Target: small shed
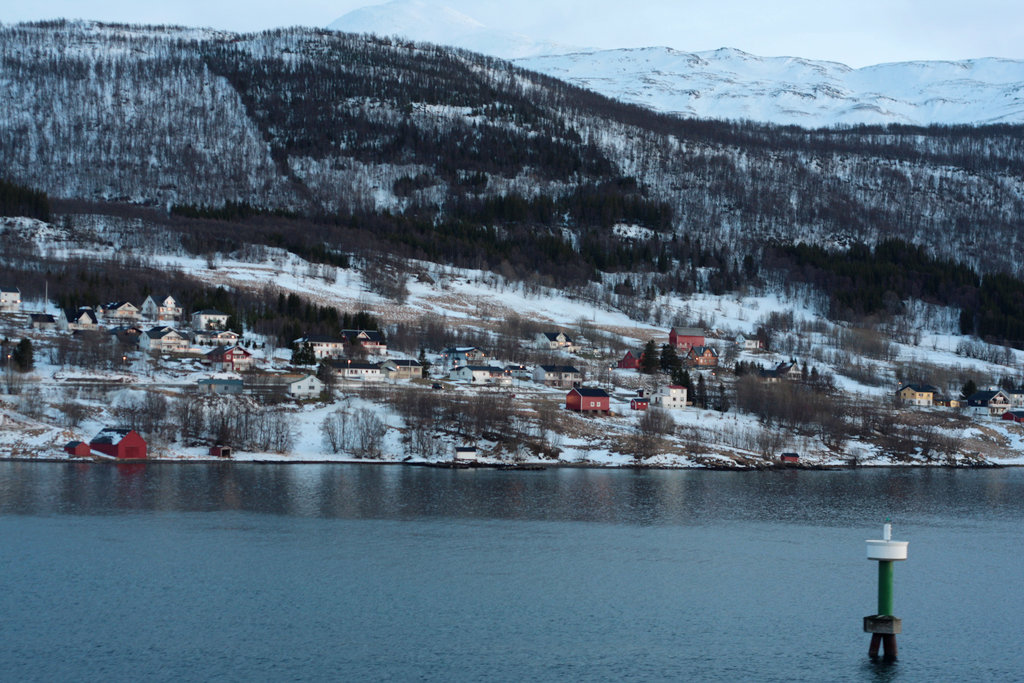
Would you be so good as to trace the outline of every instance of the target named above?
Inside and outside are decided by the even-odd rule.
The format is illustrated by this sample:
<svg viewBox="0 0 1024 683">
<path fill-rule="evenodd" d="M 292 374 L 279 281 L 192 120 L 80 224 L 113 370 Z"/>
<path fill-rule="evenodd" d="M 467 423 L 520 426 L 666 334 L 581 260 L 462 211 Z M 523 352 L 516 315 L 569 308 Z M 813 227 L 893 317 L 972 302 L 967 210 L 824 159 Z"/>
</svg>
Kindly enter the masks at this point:
<svg viewBox="0 0 1024 683">
<path fill-rule="evenodd" d="M 455 446 L 455 460 L 458 462 L 467 462 L 476 461 L 478 456 L 476 446 Z"/>
<path fill-rule="evenodd" d="M 1007 411 L 1002 414 L 1001 419 L 1015 422 L 1016 423 L 1024 423 L 1024 410 L 1010 410 L 1012 411 Z"/>
<path fill-rule="evenodd" d="M 650 403 L 650 399 L 646 397 L 636 397 L 631 399 L 630 406 L 632 410 L 648 410 Z"/>
<path fill-rule="evenodd" d="M 88 443 L 81 441 L 71 441 L 65 445 L 63 450 L 68 454 L 75 457 L 89 457 L 91 453 L 91 449 Z"/>
<path fill-rule="evenodd" d="M 781 461 L 784 463 L 799 463 L 799 454 L 791 452 L 781 454 Z"/>
<path fill-rule="evenodd" d="M 227 458 L 231 458 L 231 448 L 227 446 L 219 445 L 214 445 L 209 450 L 209 454 L 214 457 Z"/>
<path fill-rule="evenodd" d="M 118 459 L 145 459 L 147 455 L 147 443 L 135 430 L 123 428 L 107 428 L 100 431 L 92 440 L 89 445 L 91 449 Z"/>
</svg>

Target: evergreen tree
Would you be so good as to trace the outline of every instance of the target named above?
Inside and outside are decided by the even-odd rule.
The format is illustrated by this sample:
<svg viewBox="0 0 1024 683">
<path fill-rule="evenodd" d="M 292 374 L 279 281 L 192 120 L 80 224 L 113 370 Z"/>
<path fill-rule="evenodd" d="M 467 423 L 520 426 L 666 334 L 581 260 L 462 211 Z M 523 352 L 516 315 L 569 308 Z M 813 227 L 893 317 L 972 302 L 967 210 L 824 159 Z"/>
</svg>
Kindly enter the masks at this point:
<svg viewBox="0 0 1024 683">
<path fill-rule="evenodd" d="M 11 360 L 17 370 L 21 372 L 27 372 L 32 370 L 34 366 L 34 356 L 33 347 L 31 341 L 26 338 L 22 338 L 18 344 L 16 345 L 11 353 Z"/>
<path fill-rule="evenodd" d="M 671 375 L 677 367 L 681 367 L 682 363 L 674 346 L 670 344 L 664 344 L 661 349 L 660 360 L 660 366 L 661 370 Z"/>
<path fill-rule="evenodd" d="M 652 338 L 645 346 L 642 357 L 640 367 L 640 371 L 646 374 L 653 374 L 658 370 L 659 364 L 659 358 L 656 345 Z"/>
<path fill-rule="evenodd" d="M 312 365 L 316 364 L 315 353 L 310 343 L 305 343 L 293 346 L 292 353 L 292 357 L 291 361 L 293 365 Z"/>
<path fill-rule="evenodd" d="M 961 390 L 961 396 L 964 398 L 968 398 L 972 395 L 978 391 L 976 383 L 972 380 L 968 380 L 963 386 Z"/>
<path fill-rule="evenodd" d="M 694 400 L 695 405 L 696 405 L 703 409 L 707 408 L 708 399 L 707 388 L 703 374 L 701 374 L 698 381 L 696 393 Z"/>
<path fill-rule="evenodd" d="M 431 365 L 430 361 L 426 358 L 425 348 L 421 348 L 418 357 L 418 361 L 422 367 L 422 373 L 424 377 L 427 377 Z"/>
</svg>

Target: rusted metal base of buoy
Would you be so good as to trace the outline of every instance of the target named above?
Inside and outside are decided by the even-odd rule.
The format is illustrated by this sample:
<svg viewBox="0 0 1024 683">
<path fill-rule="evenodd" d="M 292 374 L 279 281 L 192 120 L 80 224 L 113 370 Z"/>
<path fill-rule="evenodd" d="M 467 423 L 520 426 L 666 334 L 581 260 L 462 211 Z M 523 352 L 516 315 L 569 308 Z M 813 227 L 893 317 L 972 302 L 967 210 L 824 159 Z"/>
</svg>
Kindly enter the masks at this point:
<svg viewBox="0 0 1024 683">
<path fill-rule="evenodd" d="M 902 622 L 899 618 L 887 615 L 873 615 L 864 617 L 863 626 L 865 632 L 872 634 L 869 649 L 869 657 L 877 659 L 881 647 L 883 660 L 887 662 L 891 662 L 897 660 L 897 651 L 896 634 L 902 633 Z"/>
</svg>

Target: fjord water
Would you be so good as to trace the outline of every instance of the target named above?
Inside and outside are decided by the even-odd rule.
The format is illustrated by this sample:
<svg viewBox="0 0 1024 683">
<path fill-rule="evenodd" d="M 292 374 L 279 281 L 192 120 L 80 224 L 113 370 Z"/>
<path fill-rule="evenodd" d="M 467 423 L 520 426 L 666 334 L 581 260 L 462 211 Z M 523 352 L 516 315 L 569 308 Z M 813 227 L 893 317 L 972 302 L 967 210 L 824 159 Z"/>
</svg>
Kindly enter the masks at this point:
<svg viewBox="0 0 1024 683">
<path fill-rule="evenodd" d="M 564 469 L 526 472 L 345 465 L 99 465 L 3 462 L 0 469 L 0 670 L 3 680 L 629 680 L 804 680 L 825 681 L 1021 680 L 1024 676 L 1019 634 L 1024 612 L 1024 469 L 800 471 L 754 473 Z M 860 618 L 875 611 L 877 568 L 865 558 L 864 539 L 879 537 L 885 517 L 893 517 L 895 538 L 910 540 L 909 561 L 896 564 L 895 612 L 904 619 L 899 662 L 890 666 L 870 664 Z"/>
</svg>

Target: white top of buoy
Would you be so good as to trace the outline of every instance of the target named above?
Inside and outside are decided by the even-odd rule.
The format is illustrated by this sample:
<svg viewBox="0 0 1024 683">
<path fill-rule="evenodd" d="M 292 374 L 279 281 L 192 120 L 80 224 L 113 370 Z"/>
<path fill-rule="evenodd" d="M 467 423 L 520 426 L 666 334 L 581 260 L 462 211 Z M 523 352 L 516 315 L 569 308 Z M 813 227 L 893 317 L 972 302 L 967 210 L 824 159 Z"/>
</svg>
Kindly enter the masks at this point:
<svg viewBox="0 0 1024 683">
<path fill-rule="evenodd" d="M 891 540 L 891 524 L 887 522 L 883 527 L 883 540 L 867 540 L 867 559 L 879 561 L 882 560 L 888 561 L 907 560 L 907 553 L 908 541 L 895 541 Z"/>
</svg>

